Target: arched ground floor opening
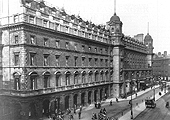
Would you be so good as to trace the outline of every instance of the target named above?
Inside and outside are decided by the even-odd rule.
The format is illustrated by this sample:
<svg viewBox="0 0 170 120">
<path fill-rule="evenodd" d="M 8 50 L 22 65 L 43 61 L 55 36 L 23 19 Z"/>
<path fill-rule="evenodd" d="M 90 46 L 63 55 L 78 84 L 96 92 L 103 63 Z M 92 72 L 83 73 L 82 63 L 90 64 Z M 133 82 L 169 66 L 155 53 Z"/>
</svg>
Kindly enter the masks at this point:
<svg viewBox="0 0 170 120">
<path fill-rule="evenodd" d="M 45 117 L 49 117 L 50 113 L 49 108 L 50 101 L 46 99 L 46 100 L 43 101 L 43 108 L 42 112 Z"/>
<path fill-rule="evenodd" d="M 90 90 L 88 93 L 88 104 L 91 104 L 92 102 L 92 92 Z"/>
<path fill-rule="evenodd" d="M 65 109 L 66 111 L 69 107 L 69 102 L 70 98 L 71 97 L 67 96 L 65 98 Z"/>
</svg>

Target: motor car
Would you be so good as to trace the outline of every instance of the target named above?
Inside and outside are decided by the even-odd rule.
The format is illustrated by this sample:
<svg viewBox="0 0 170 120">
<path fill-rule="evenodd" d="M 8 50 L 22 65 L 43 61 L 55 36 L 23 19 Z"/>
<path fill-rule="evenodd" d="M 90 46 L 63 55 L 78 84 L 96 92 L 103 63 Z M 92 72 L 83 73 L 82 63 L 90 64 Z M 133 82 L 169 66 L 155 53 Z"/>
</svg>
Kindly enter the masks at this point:
<svg viewBox="0 0 170 120">
<path fill-rule="evenodd" d="M 147 99 L 145 100 L 145 104 L 146 108 L 155 108 L 156 107 L 156 103 L 154 99 L 153 98 L 151 99 Z"/>
</svg>

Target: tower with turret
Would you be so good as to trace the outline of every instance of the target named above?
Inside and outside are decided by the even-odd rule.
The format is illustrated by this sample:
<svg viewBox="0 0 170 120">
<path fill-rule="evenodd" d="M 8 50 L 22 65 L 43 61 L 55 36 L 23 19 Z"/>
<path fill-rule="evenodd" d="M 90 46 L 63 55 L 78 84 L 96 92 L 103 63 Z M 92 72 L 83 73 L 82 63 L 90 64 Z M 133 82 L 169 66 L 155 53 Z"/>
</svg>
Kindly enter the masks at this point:
<svg viewBox="0 0 170 120">
<path fill-rule="evenodd" d="M 122 26 L 123 24 L 120 19 L 119 16 L 116 15 L 116 9 L 114 12 L 114 15 L 111 17 L 109 22 L 107 22 L 107 25 L 109 29 L 110 35 L 110 39 L 112 44 L 111 48 L 113 52 L 113 66 L 114 64 L 113 71 L 114 71 L 113 78 L 113 88 L 111 92 L 112 92 L 113 97 L 119 97 L 123 90 L 123 75 L 124 77 L 123 72 L 123 55 L 124 51 L 123 53 L 124 46 L 122 41 L 123 37 L 122 30 Z"/>
<path fill-rule="evenodd" d="M 151 67 L 152 65 L 153 51 L 154 47 L 153 46 L 153 40 L 150 34 L 149 33 L 149 23 L 148 26 L 148 30 L 147 34 L 144 39 L 144 44 L 146 45 L 148 53 L 147 58 L 147 63 L 148 67 Z"/>
</svg>

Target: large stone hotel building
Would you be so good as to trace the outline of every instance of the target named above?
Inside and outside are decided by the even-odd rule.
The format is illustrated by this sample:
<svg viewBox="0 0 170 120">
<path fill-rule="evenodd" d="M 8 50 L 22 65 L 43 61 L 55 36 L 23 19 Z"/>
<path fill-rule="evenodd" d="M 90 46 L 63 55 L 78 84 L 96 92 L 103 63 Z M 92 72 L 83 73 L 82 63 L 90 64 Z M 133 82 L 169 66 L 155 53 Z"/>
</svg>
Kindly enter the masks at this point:
<svg viewBox="0 0 170 120">
<path fill-rule="evenodd" d="M 105 25 L 97 25 L 89 21 L 85 21 L 79 16 L 71 15 L 67 14 L 65 10 L 49 5 L 45 1 L 24 0 L 13 0 L 5 5 L 5 0 L 4 1 L 4 5 L 3 12 L 8 11 L 5 15 L 1 14 L 0 23 L 0 71 L 0 118 L 4 120 L 8 119 L 12 120 L 40 118 L 50 113 L 54 113 L 56 109 L 58 110 L 64 111 L 68 108 L 73 108 L 74 105 L 79 106 L 81 105 L 86 106 L 98 101 L 102 101 L 110 97 L 125 97 L 131 94 L 131 91 L 138 91 L 150 83 L 152 75 L 153 38 L 148 34 L 143 38 L 143 34 L 136 35 L 134 38 L 126 36 L 122 33 L 122 26 L 123 24 L 115 13 Z M 9 9 L 13 2 L 17 3 L 16 9 Z"/>
</svg>

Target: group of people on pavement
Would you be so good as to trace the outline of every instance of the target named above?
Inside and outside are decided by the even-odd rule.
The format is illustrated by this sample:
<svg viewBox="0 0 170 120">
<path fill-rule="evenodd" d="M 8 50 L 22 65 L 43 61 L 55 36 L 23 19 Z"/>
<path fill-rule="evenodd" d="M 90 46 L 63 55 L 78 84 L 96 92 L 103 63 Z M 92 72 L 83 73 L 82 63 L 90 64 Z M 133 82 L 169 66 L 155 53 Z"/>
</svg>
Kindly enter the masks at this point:
<svg viewBox="0 0 170 120">
<path fill-rule="evenodd" d="M 73 109 L 74 114 L 73 112 L 72 114 L 70 109 L 68 116 L 69 114 L 69 120 L 73 120 L 74 119 L 73 114 L 77 115 L 75 114 L 77 114 L 76 109 L 77 111 L 77 107 L 78 106 L 74 105 L 74 111 Z M 80 105 L 78 113 L 78 118 L 81 119 L 82 107 L 81 105 Z"/>
<path fill-rule="evenodd" d="M 96 113 L 93 113 L 92 118 L 92 120 L 108 120 L 107 113 L 105 108 L 102 109 L 101 108 L 99 113 L 98 114 L 98 118 Z"/>
</svg>

